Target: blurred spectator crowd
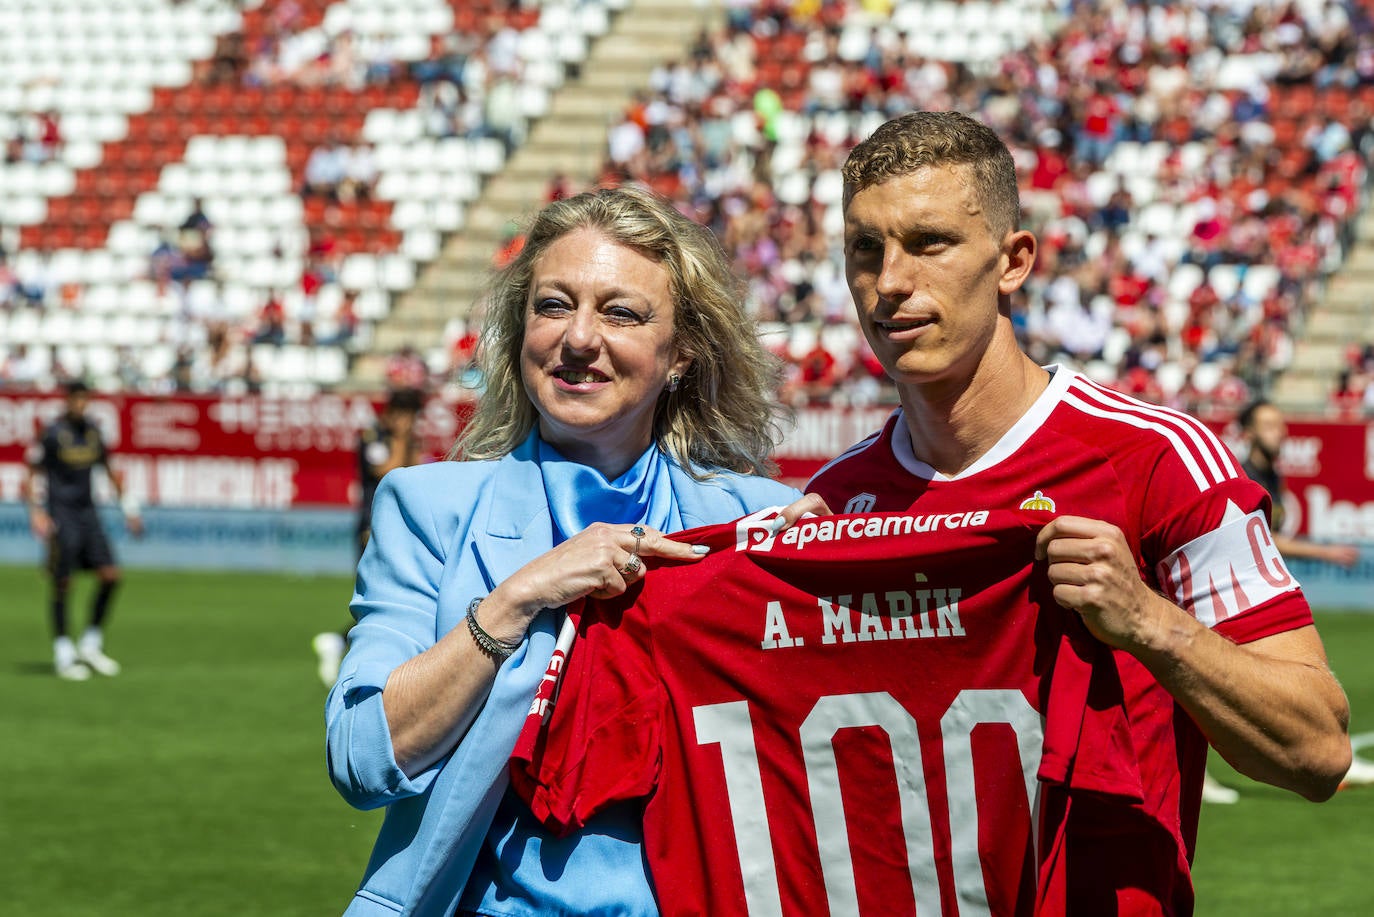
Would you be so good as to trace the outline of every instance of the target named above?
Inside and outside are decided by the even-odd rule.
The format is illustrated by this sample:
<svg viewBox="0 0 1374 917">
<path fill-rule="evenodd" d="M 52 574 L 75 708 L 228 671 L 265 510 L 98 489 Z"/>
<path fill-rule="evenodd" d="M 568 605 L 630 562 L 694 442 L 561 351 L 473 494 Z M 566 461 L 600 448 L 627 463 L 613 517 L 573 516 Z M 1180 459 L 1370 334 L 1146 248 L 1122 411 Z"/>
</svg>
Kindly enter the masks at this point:
<svg viewBox="0 0 1374 917">
<path fill-rule="evenodd" d="M 848 148 L 884 119 L 916 108 L 965 110 L 996 127 L 1012 148 L 1022 177 L 1024 221 L 1042 240 L 1038 267 L 1015 317 L 1024 346 L 1041 362 L 1068 361 L 1123 391 L 1195 411 L 1228 411 L 1267 389 L 1288 364 L 1305 315 L 1353 242 L 1354 219 L 1364 205 L 1374 94 L 1374 38 L 1366 6 L 1325 0 L 1306 3 L 965 3 L 955 9 L 992 23 L 1012 11 L 1034 26 L 984 58 L 964 47 L 962 61 L 915 52 L 915 31 L 934 27 L 904 3 L 732 2 L 727 27 L 699 35 L 685 59 L 665 63 L 609 133 L 603 180 L 650 183 L 716 230 L 748 282 L 751 306 L 789 366 L 785 394 L 792 403 L 864 403 L 886 397 L 879 368 L 852 326 L 840 252 L 838 171 Z M 1353 353 L 1341 400 L 1346 408 L 1374 412 L 1374 350 Z"/>
<path fill-rule="evenodd" d="M 1024 221 L 1042 240 L 1038 268 L 1014 315 L 1025 348 L 1040 362 L 1068 361 L 1120 390 L 1197 412 L 1228 411 L 1268 388 L 1289 363 L 1305 318 L 1354 242 L 1354 219 L 1364 207 L 1374 98 L 1374 33 L 1366 5 L 1338 0 L 1267 3 L 1238 0 L 1151 4 L 1121 0 L 968 0 L 962 3 L 879 0 L 725 0 L 726 24 L 699 32 L 682 58 L 664 62 L 608 131 L 600 183 L 645 182 L 716 231 L 743 278 L 751 311 L 788 369 L 782 395 L 792 404 L 872 404 L 891 395 L 853 322 L 840 251 L 840 167 L 848 148 L 886 118 L 915 108 L 964 110 L 996 127 L 1012 149 L 1022 178 Z M 520 38 L 540 17 L 539 5 L 511 0 L 459 18 L 420 55 L 398 55 L 383 37 L 305 23 L 299 3 L 276 3 L 265 32 L 224 34 L 195 77 L 207 83 L 363 87 L 404 81 L 415 84 L 422 137 L 497 139 L 508 155 L 525 137 L 529 119 L 518 99 L 530 77 Z M 204 389 L 255 383 L 251 345 L 368 347 L 367 327 L 378 315 L 340 281 L 339 207 L 377 195 L 377 151 L 364 138 L 336 134 L 320 140 L 304 164 L 296 194 L 321 200 L 327 217 L 312 227 L 299 289 L 268 294 L 250 316 L 232 320 L 200 307 L 187 292 L 214 272 L 215 226 L 200 208 L 166 234 L 149 259 L 148 273 L 190 323 L 169 381 L 119 373 L 129 386 Z M 437 347 L 452 360 L 428 362 L 412 348 L 393 356 L 387 375 L 438 384 L 468 375 L 474 333 L 460 321 Z M 0 309 L 59 308 L 74 294 L 16 267 L 0 250 Z M 1374 347 L 1354 346 L 1333 403 L 1346 414 L 1374 414 Z M 46 157 L 61 140 L 60 123 L 35 112 L 5 145 L 6 157 Z M 25 383 L 29 355 L 12 350 L 0 369 L 0 384 Z M 580 190 L 560 174 L 550 178 L 549 198 Z M 519 246 L 511 229 L 496 260 Z"/>
<path fill-rule="evenodd" d="M 0 103 L 0 385 L 46 385 L 77 374 L 97 385 L 153 391 L 259 391 L 297 395 L 343 382 L 353 359 L 373 348 L 372 330 L 390 311 L 392 297 L 415 283 L 416 264 L 437 257 L 442 234 L 462 228 L 465 206 L 524 137 L 529 121 L 586 51 L 587 36 L 605 28 L 608 6 L 600 0 L 568 0 L 580 17 L 561 31 L 553 53 L 535 56 L 546 36 L 532 35 L 550 5 L 517 0 L 183 0 L 164 10 L 162 0 L 142 0 L 128 12 L 85 10 L 75 19 L 24 14 L 35 30 L 67 28 L 92 35 L 47 40 L 53 59 L 11 65 L 34 77 Z M 101 141 L 62 162 L 64 112 L 29 103 L 58 93 L 86 129 L 93 119 L 80 107 L 100 94 L 90 86 L 65 87 L 60 70 L 69 53 L 91 72 L 113 67 L 130 97 L 152 90 L 154 103 L 120 98 L 130 126 L 102 125 Z M 187 33 L 212 44 L 181 62 L 186 74 L 144 73 L 127 47 L 144 25 L 168 39 Z M 62 208 L 62 233 L 49 232 L 36 196 L 15 203 L 5 192 L 40 178 L 49 215 Z M 99 58 L 89 44 L 101 30 L 118 29 Z"/>
</svg>

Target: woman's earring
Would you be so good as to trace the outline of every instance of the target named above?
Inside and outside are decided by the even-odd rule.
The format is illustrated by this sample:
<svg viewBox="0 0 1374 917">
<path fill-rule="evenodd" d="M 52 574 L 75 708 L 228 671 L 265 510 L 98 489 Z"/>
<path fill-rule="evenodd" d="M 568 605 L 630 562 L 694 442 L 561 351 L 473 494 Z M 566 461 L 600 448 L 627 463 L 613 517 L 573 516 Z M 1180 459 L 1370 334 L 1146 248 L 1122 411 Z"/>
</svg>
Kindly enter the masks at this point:
<svg viewBox="0 0 1374 917">
<path fill-rule="evenodd" d="M 668 392 L 676 392 L 680 385 L 682 377 L 678 372 L 672 372 L 668 378 Z"/>
</svg>

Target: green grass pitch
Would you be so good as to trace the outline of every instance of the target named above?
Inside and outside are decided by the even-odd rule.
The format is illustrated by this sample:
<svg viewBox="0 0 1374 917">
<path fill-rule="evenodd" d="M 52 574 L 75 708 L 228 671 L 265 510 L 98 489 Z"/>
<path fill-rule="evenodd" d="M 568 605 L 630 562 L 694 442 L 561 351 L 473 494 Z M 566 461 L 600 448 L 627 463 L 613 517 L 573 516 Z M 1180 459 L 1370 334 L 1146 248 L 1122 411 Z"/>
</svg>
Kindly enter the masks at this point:
<svg viewBox="0 0 1374 917">
<path fill-rule="evenodd" d="M 45 584 L 35 569 L 0 567 L 0 726 L 0 913 L 32 917 L 106 917 L 110 915 L 338 915 L 352 896 L 380 821 L 379 813 L 354 811 L 332 790 L 324 765 L 323 688 L 315 673 L 311 636 L 346 623 L 351 584 L 346 578 L 299 578 L 243 574 L 128 573 L 113 612 L 106 649 L 125 669 L 117 678 L 67 684 L 51 675 Z M 71 608 L 73 622 L 84 627 L 91 577 L 77 577 Z"/>
<path fill-rule="evenodd" d="M 28 917 L 196 917 L 200 915 L 337 915 L 344 909 L 360 876 L 381 816 L 351 810 L 330 788 L 323 764 L 323 689 L 316 679 L 310 637 L 345 621 L 350 582 L 344 578 L 130 571 L 117 601 L 107 648 L 125 667 L 120 677 L 73 684 L 51 676 L 45 583 L 34 568 L 0 569 L 0 870 L 0 912 Z M 1213 773 L 1243 792 L 1240 805 L 1204 807 L 1195 872 L 1201 915 L 1365 914 L 1374 898 L 1370 827 L 1374 822 L 1374 787 L 1348 790 L 1321 807 L 1246 780 L 1214 760 Z M 1374 731 L 1374 616 L 1323 614 L 1318 618 L 1335 668 L 1352 699 L 1355 734 Z M 84 625 L 90 578 L 78 578 L 72 601 L 73 620 Z"/>
</svg>

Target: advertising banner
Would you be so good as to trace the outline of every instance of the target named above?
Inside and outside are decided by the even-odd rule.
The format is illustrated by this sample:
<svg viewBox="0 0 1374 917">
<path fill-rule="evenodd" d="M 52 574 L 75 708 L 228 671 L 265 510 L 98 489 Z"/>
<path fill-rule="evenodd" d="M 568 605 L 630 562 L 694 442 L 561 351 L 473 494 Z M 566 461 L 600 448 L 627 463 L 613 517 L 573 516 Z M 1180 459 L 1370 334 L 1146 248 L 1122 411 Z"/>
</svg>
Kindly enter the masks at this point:
<svg viewBox="0 0 1374 917">
<path fill-rule="evenodd" d="M 355 513 L 345 509 L 223 510 L 145 508 L 143 515 L 144 534 L 131 537 L 117 508 L 104 507 L 101 511 L 102 522 L 119 564 L 129 569 L 192 570 L 252 570 L 297 574 L 351 574 L 355 563 Z M 18 503 L 0 503 L 0 564 L 37 565 L 42 562 L 46 548 L 30 534 L 27 511 Z"/>
<path fill-rule="evenodd" d="M 1374 423 L 1290 422 L 1288 436 L 1282 448 L 1279 464 L 1291 495 L 1285 507 L 1298 531 L 1320 541 L 1374 542 Z"/>
<path fill-rule="evenodd" d="M 102 431 L 128 491 L 148 507 L 149 537 L 121 545 L 123 561 L 136 566 L 226 566 L 230 568 L 348 570 L 353 564 L 350 529 L 358 496 L 357 444 L 359 432 L 375 423 L 381 404 L 373 395 L 326 394 L 307 399 L 270 399 L 257 397 L 94 395 L 87 413 Z M 1374 423 L 1293 420 L 1279 461 L 1289 489 L 1288 530 L 1322 541 L 1366 544 L 1363 560 L 1353 569 L 1294 563 L 1294 570 L 1317 604 L 1330 595 L 1332 607 L 1374 606 L 1374 434 Z M 45 424 L 63 411 L 65 402 L 59 393 L 0 392 L 0 563 L 35 560 L 40 549 L 28 535 L 20 498 L 28 454 Z M 863 409 L 808 409 L 797 412 L 796 423 L 776 454 L 782 478 L 799 487 L 826 462 L 880 428 L 890 414 L 890 407 Z M 471 405 L 430 399 L 418 422 L 428 459 L 441 458 L 456 436 Z M 1237 454 L 1243 449 L 1233 425 L 1213 426 Z M 108 487 L 100 486 L 99 499 L 109 501 Z"/>
<path fill-rule="evenodd" d="M 99 427 L 112 454 L 112 465 L 124 475 L 126 489 L 147 506 L 211 509 L 278 510 L 306 507 L 348 507 L 357 505 L 357 447 L 359 432 L 375 423 L 381 404 L 371 396 L 328 394 L 306 399 L 272 399 L 255 397 L 96 395 L 86 413 Z M 0 393 L 0 502 L 18 501 L 26 472 L 26 455 L 47 423 L 62 413 L 65 403 L 60 393 Z M 461 408 L 432 398 L 418 422 L 425 449 L 432 456 L 442 455 L 457 434 Z"/>
</svg>

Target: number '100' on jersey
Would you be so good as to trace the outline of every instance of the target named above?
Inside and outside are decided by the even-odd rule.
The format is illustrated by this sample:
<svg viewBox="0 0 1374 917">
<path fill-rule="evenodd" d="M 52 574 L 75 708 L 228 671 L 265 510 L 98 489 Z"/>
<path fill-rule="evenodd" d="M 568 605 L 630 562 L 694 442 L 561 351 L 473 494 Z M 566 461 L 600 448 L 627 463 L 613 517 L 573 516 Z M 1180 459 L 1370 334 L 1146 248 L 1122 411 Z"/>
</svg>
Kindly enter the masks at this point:
<svg viewBox="0 0 1374 917">
<path fill-rule="evenodd" d="M 1043 784 L 1139 799 L 1140 779 L 1112 655 L 1051 598 L 1042 566 L 1034 561 L 1034 539 L 1048 513 L 972 509 L 935 516 L 897 513 L 843 515 L 799 522 L 785 537 L 771 535 L 757 516 L 673 536 L 713 548 L 703 561 L 659 566 L 625 596 L 572 609 L 565 633 L 515 753 L 512 782 L 540 820 L 556 831 L 578 828 L 596 811 L 618 801 L 644 800 L 646 853 L 664 914 L 835 915 L 863 914 L 1027 914 L 1054 909 L 1043 901 L 1066 852 L 1037 828 L 1037 800 Z"/>
</svg>

